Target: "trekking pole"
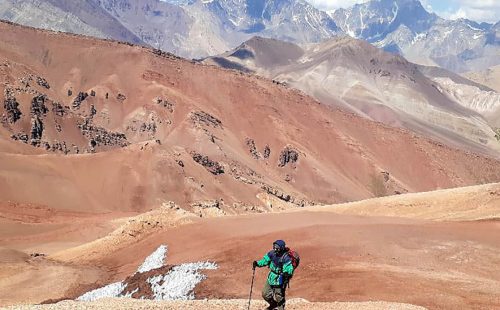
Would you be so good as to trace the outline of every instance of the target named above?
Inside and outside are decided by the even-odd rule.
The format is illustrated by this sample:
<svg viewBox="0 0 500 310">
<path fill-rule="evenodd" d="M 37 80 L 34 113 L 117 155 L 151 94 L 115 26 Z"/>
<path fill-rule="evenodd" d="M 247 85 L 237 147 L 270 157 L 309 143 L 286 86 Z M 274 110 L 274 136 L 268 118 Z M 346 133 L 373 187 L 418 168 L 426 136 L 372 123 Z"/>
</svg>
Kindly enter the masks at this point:
<svg viewBox="0 0 500 310">
<path fill-rule="evenodd" d="M 255 268 L 253 268 L 253 271 L 252 278 L 250 291 L 248 305 L 248 310 L 250 310 L 250 306 L 252 294 L 254 281 L 255 273 Z"/>
</svg>

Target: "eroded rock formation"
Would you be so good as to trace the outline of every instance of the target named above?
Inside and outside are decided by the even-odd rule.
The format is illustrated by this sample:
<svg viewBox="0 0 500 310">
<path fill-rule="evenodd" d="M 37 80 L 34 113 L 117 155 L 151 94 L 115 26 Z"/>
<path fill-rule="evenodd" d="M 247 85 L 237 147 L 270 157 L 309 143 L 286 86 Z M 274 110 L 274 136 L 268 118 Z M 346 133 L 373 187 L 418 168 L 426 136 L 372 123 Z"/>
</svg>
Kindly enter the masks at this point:
<svg viewBox="0 0 500 310">
<path fill-rule="evenodd" d="M 246 144 L 249 148 L 249 151 L 253 158 L 255 159 L 259 159 L 261 158 L 261 154 L 258 152 L 256 147 L 255 142 L 253 139 L 247 138 L 246 140 Z"/>
<path fill-rule="evenodd" d="M 33 117 L 40 117 L 45 116 L 45 115 L 48 111 L 47 107 L 45 106 L 46 96 L 44 95 L 37 95 L 32 99 L 31 106 L 30 110 Z"/>
<path fill-rule="evenodd" d="M 157 98 L 156 99 L 156 104 L 162 106 L 167 109 L 170 113 L 173 113 L 175 104 L 172 102 L 167 100 L 160 97 L 159 97 Z"/>
<path fill-rule="evenodd" d="M 67 113 L 66 109 L 60 103 L 54 102 L 52 104 L 52 110 L 55 115 L 62 117 Z"/>
<path fill-rule="evenodd" d="M 50 89 L 50 86 L 46 79 L 42 77 L 36 77 L 36 81 L 38 85 L 43 87 L 47 89 Z"/>
<path fill-rule="evenodd" d="M 208 156 L 205 156 L 198 153 L 192 153 L 192 157 L 194 161 L 203 166 L 211 173 L 215 175 L 222 174 L 224 173 L 224 169 L 222 165 L 221 165 L 217 162 L 209 159 Z"/>
<path fill-rule="evenodd" d="M 203 111 L 197 111 L 191 113 L 191 120 L 196 124 L 200 125 L 204 125 L 216 128 L 222 126 L 222 122 L 220 120 L 213 116 Z"/>
<path fill-rule="evenodd" d="M 266 145 L 263 151 L 263 156 L 266 160 L 267 159 L 269 158 L 271 153 L 271 150 L 269 146 L 270 145 Z"/>
<path fill-rule="evenodd" d="M 75 99 L 74 100 L 72 105 L 74 109 L 79 109 L 82 102 L 88 97 L 88 93 L 84 92 L 79 92 L 79 93 Z M 70 91 L 68 91 L 68 95 L 70 96 Z"/>
<path fill-rule="evenodd" d="M 290 194 L 286 193 L 282 190 L 268 185 L 263 185 L 261 188 L 268 194 L 273 196 L 283 201 L 291 203 L 299 207 L 303 207 L 307 205 L 313 205 L 315 204 L 304 199 L 297 198 Z"/>
<path fill-rule="evenodd" d="M 29 140 L 29 138 L 27 134 L 23 133 L 19 133 L 11 135 L 11 138 L 16 141 L 20 141 L 27 144 Z"/>
<path fill-rule="evenodd" d="M 4 108 L 6 112 L 6 117 L 8 122 L 12 124 L 19 120 L 21 117 L 22 113 L 19 108 L 19 104 L 14 96 L 14 92 L 11 88 L 6 88 L 4 92 Z"/>
<path fill-rule="evenodd" d="M 278 167 L 283 167 L 290 163 L 295 163 L 297 162 L 299 158 L 299 154 L 296 150 L 292 148 L 287 146 L 281 153 L 279 157 L 279 162 Z"/>
<path fill-rule="evenodd" d="M 89 139 L 91 148 L 94 148 L 98 146 L 112 146 L 125 147 L 129 145 L 125 134 L 117 132 L 112 132 L 108 131 L 104 128 L 95 126 L 87 119 L 83 124 L 79 124 L 78 126 L 85 137 Z"/>
<path fill-rule="evenodd" d="M 31 127 L 30 136 L 31 140 L 30 141 L 31 145 L 36 146 L 40 146 L 41 140 L 43 134 L 44 126 L 42 121 L 39 116 L 34 116 L 31 120 Z"/>
</svg>

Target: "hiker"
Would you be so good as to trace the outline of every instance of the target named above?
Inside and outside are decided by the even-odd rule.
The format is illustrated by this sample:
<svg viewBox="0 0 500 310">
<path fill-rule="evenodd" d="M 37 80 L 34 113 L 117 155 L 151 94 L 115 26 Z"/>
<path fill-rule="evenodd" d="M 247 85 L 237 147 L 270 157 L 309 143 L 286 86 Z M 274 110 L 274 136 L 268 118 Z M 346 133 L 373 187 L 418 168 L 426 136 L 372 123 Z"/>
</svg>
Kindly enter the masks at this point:
<svg viewBox="0 0 500 310">
<path fill-rule="evenodd" d="M 273 244 L 273 250 L 269 251 L 261 260 L 253 262 L 253 270 L 257 267 L 263 267 L 268 266 L 270 270 L 266 282 L 262 291 L 262 297 L 270 304 L 266 309 L 270 310 L 274 309 L 283 310 L 285 306 L 285 294 L 286 288 L 294 272 L 294 267 L 292 263 L 292 258 L 289 253 L 289 250 L 283 240 L 276 240 Z"/>
</svg>

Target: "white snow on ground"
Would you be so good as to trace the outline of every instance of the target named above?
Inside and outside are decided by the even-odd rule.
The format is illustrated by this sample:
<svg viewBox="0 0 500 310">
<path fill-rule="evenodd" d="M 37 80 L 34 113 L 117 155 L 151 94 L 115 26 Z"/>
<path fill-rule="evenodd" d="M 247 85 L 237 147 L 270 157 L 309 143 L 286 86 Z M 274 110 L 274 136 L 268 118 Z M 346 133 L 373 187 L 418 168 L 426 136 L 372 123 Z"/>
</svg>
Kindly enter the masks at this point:
<svg viewBox="0 0 500 310">
<path fill-rule="evenodd" d="M 197 284 L 207 277 L 197 271 L 204 269 L 217 269 L 217 264 L 210 262 L 198 262 L 196 263 L 188 263 L 173 267 L 171 270 L 164 275 L 160 275 L 149 278 L 147 281 L 151 286 L 155 300 L 183 300 L 194 299 L 194 295 L 193 291 Z M 116 282 L 86 293 L 77 298 L 78 301 L 94 301 L 98 299 L 112 297 L 123 297 L 130 298 L 130 296 L 139 290 L 137 289 L 124 295 L 123 292 L 128 284 L 121 282 Z M 167 251 L 167 246 L 162 245 L 146 258 L 136 272 L 141 273 L 146 272 L 163 267 L 165 263 Z"/>
<path fill-rule="evenodd" d="M 142 273 L 147 272 L 154 269 L 160 268 L 164 266 L 167 253 L 168 249 L 166 245 L 162 245 L 159 247 L 151 254 L 144 260 L 143 264 L 139 267 L 137 271 L 138 273 Z"/>
<path fill-rule="evenodd" d="M 125 288 L 127 286 L 122 282 L 116 282 L 100 288 L 88 292 L 82 295 L 75 300 L 82 301 L 94 301 L 98 299 L 112 297 L 119 297 Z"/>
<path fill-rule="evenodd" d="M 197 272 L 201 269 L 217 269 L 217 265 L 215 263 L 207 262 L 200 262 L 196 263 L 188 263 L 173 267 L 172 270 L 163 276 L 156 276 L 146 280 L 150 283 L 156 300 L 183 300 L 194 299 L 194 295 L 193 291 L 196 285 L 206 278 L 206 276 Z"/>
</svg>

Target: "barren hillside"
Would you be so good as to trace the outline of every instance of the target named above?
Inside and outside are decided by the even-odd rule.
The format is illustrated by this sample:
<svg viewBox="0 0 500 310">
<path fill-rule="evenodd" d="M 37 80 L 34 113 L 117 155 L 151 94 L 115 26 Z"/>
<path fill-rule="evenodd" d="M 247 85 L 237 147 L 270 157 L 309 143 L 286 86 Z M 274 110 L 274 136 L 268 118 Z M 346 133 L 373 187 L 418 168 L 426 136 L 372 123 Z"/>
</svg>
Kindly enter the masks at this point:
<svg viewBox="0 0 500 310">
<path fill-rule="evenodd" d="M 113 42 L 53 33 L 2 23 L 0 60 L 3 125 L 0 130 L 1 195 L 4 201 L 34 204 L 56 209 L 82 212 L 145 211 L 171 201 L 200 212 L 208 209 L 227 214 L 249 211 L 261 211 L 307 204 L 343 202 L 400 192 L 411 192 L 496 181 L 500 179 L 500 165 L 497 160 L 453 149 L 403 130 L 393 129 L 321 104 L 304 95 L 261 78 L 197 64 L 152 50 Z"/>
<path fill-rule="evenodd" d="M 496 159 L 449 147 L 405 130 L 391 128 L 318 102 L 300 92 L 258 77 L 191 62 L 162 52 L 116 42 L 37 30 L 0 22 L 0 188 L 0 305 L 15 305 L 72 299 L 104 286 L 149 279 L 139 267 L 155 249 L 168 245 L 168 256 L 164 256 L 152 275 L 167 277 L 174 268 L 196 262 L 209 262 L 213 268 L 189 274 L 201 282 L 183 296 L 213 299 L 246 299 L 251 275 L 251 262 L 269 250 L 272 240 L 283 238 L 301 253 L 303 259 L 288 293 L 291 298 L 304 298 L 313 302 L 358 302 L 379 301 L 437 308 L 493 308 L 499 306 L 500 280 L 495 272 L 500 254 L 497 215 L 498 185 L 486 185 L 473 191 L 422 194 L 419 204 L 436 199 L 446 207 L 424 217 L 419 212 L 390 214 L 395 218 L 338 214 L 329 210 L 308 209 L 309 205 L 345 202 L 381 196 L 495 182 L 500 181 L 500 162 Z M 413 203 L 413 196 L 398 195 L 387 200 L 401 204 Z M 264 281 L 266 270 L 257 271 L 255 293 Z M 479 221 L 438 222 L 420 219 L 448 218 Z M 327 304 L 326 308 L 351 307 L 351 304 Z M 475 210 L 467 210 L 471 197 L 476 197 Z M 241 301 L 225 301 L 231 307 Z M 443 213 L 458 213 L 444 218 Z M 186 305 L 196 307 L 200 301 Z"/>
<path fill-rule="evenodd" d="M 348 37 L 336 37 L 317 44 L 311 44 L 303 48 L 293 44 L 271 39 L 255 37 L 231 51 L 221 55 L 205 59 L 204 62 L 228 68 L 253 72 L 272 79 L 277 83 L 292 86 L 301 90 L 326 104 L 346 109 L 364 117 L 396 127 L 409 129 L 458 148 L 497 155 L 500 149 L 500 145 L 492 128 L 498 121 L 500 110 L 500 94 L 443 69 L 419 66 L 409 62 L 401 56 L 392 54 L 376 48 L 366 42 Z"/>
<path fill-rule="evenodd" d="M 499 92 L 500 92 L 500 64 L 499 66 L 495 66 L 483 71 L 477 72 L 467 72 L 463 74 L 465 76 L 470 79 L 482 84 L 486 85 Z"/>
</svg>

